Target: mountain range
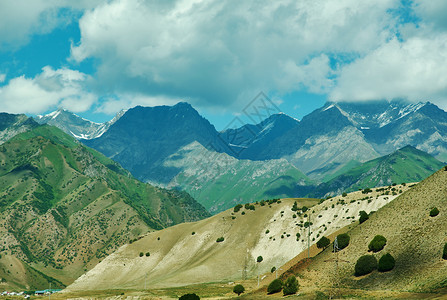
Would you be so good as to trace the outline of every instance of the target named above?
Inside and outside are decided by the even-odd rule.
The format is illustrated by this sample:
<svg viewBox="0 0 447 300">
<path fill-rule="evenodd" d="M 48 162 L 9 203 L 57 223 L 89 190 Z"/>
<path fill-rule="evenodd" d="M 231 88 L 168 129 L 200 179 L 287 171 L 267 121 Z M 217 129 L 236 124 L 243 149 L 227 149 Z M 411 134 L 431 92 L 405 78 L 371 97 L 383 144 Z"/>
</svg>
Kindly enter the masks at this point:
<svg viewBox="0 0 447 300">
<path fill-rule="evenodd" d="M 374 101 L 361 103 L 328 103 L 299 120 L 282 113 L 271 115 L 261 122 L 219 132 L 188 103 L 181 102 L 173 106 L 145 107 L 138 106 L 121 113 L 111 121 L 102 125 L 100 133 L 88 135 L 89 139 L 78 139 L 82 142 L 116 161 L 140 180 L 160 186 L 182 189 L 195 195 L 200 203 L 214 213 L 230 207 L 236 203 L 255 201 L 271 197 L 317 195 L 322 196 L 334 194 L 342 189 L 352 190 L 362 184 L 376 184 L 399 181 L 406 182 L 408 178 L 419 178 L 415 176 L 387 177 L 389 173 L 382 173 L 377 181 L 360 181 L 345 175 L 344 183 L 337 187 L 332 180 L 353 168 L 380 157 L 388 155 L 408 145 L 428 153 L 441 161 L 447 158 L 447 113 L 431 103 L 409 103 L 402 101 Z M 47 120 L 75 137 L 86 136 L 89 129 L 94 124 L 66 111 L 60 110 L 38 120 Z M 441 163 L 433 161 L 422 175 L 417 167 L 409 166 L 408 169 L 418 173 L 420 178 L 427 176 Z M 419 164 L 415 159 L 405 163 Z M 372 168 L 377 161 L 366 165 Z"/>
</svg>

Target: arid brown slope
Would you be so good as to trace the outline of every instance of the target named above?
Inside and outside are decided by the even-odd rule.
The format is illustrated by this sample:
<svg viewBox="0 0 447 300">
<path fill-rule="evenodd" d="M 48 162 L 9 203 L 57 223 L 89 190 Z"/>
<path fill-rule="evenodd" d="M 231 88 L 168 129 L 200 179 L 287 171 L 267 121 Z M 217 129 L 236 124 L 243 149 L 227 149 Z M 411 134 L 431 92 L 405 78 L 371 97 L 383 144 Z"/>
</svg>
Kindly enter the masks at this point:
<svg viewBox="0 0 447 300">
<path fill-rule="evenodd" d="M 404 291 L 432 291 L 446 286 L 447 270 L 447 261 L 442 259 L 442 253 L 444 245 L 447 241 L 447 171 L 442 169 L 373 214 L 367 221 L 348 232 L 351 237 L 350 245 L 339 253 L 339 258 L 345 262 L 340 262 L 340 270 L 336 278 L 335 273 L 335 264 L 331 260 L 336 257 L 329 249 L 317 256 L 308 268 L 300 271 L 304 281 L 318 289 L 332 288 L 339 281 L 341 286 L 365 289 L 392 289 Z M 397 260 L 394 270 L 384 273 L 375 272 L 362 277 L 354 277 L 354 266 L 359 257 L 368 253 L 368 245 L 375 235 L 382 235 L 386 237 L 387 241 L 385 248 L 374 255 L 378 260 L 384 253 L 389 253 Z M 437 207 L 441 212 L 435 217 L 430 217 L 429 213 L 432 207 Z"/>
</svg>

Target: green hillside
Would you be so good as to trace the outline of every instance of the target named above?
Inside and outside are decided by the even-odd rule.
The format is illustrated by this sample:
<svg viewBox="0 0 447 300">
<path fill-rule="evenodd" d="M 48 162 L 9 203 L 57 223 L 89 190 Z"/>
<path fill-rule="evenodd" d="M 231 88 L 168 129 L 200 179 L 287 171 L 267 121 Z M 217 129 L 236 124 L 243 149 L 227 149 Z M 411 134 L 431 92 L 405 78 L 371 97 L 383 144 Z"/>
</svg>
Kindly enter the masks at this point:
<svg viewBox="0 0 447 300">
<path fill-rule="evenodd" d="M 393 183 L 412 182 L 418 182 L 424 179 L 443 166 L 444 164 L 430 155 L 411 146 L 407 146 L 390 154 L 364 163 L 355 167 L 319 186 L 316 193 L 320 196 L 330 192 L 335 194 L 339 194 L 346 191 L 354 191 L 360 189 L 389 185 Z"/>
<path fill-rule="evenodd" d="M 212 213 L 217 213 L 234 206 L 239 203 L 255 202 L 263 199 L 289 197 L 305 194 L 303 191 L 310 189 L 312 182 L 300 171 L 290 163 L 283 159 L 260 161 L 240 160 L 223 153 L 219 153 L 208 150 L 196 142 L 179 150 L 176 154 L 169 157 L 165 162 L 164 166 L 182 170 L 173 180 L 172 185 L 188 192 L 200 203 Z"/>
<path fill-rule="evenodd" d="M 129 173 L 111 160 L 93 150 L 87 148 L 57 128 L 45 125 L 18 135 L 11 140 L 0 146 L 0 246 L 0 266 L 10 261 L 14 261 L 14 272 L 6 272 L 2 278 L 13 287 L 43 288 L 46 286 L 36 286 L 38 282 L 47 282 L 53 277 L 55 286 L 70 283 L 84 272 L 120 246 L 136 238 L 141 234 L 187 221 L 195 221 L 209 216 L 205 209 L 186 193 L 157 188 L 132 178 Z M 38 280 L 30 280 L 37 274 L 41 274 Z"/>
</svg>

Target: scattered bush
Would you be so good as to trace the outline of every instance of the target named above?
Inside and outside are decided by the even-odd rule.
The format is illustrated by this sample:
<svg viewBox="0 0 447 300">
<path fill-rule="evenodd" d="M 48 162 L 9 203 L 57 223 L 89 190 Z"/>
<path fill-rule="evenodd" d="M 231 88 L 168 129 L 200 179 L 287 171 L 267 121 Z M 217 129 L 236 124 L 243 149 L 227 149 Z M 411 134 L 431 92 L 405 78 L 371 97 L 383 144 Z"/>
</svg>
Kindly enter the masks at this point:
<svg viewBox="0 0 447 300">
<path fill-rule="evenodd" d="M 387 241 L 385 237 L 381 235 L 376 235 L 373 239 L 368 246 L 369 251 L 378 252 L 382 250 L 386 244 Z"/>
<path fill-rule="evenodd" d="M 243 207 L 242 204 L 238 204 L 234 207 L 234 211 L 235 213 L 239 212 L 239 210 Z"/>
<path fill-rule="evenodd" d="M 346 191 L 345 193 L 344 191 L 342 194 L 342 197 L 346 197 L 347 195 Z"/>
<path fill-rule="evenodd" d="M 271 269 L 271 273 L 275 272 L 276 271 L 276 267 L 274 265 Z M 447 245 L 447 244 L 446 243 L 446 245 Z"/>
<path fill-rule="evenodd" d="M 269 285 L 267 290 L 268 294 L 271 294 L 279 292 L 282 290 L 283 283 L 282 282 L 280 279 L 274 279 Z"/>
<path fill-rule="evenodd" d="M 194 293 L 190 294 L 186 294 L 180 297 L 179 300 L 200 300 L 200 297 Z"/>
<path fill-rule="evenodd" d="M 150 252 L 146 252 L 145 255 L 147 257 L 151 256 L 150 255 Z"/>
<path fill-rule="evenodd" d="M 394 268 L 395 264 L 395 260 L 392 255 L 388 253 L 388 254 L 383 255 L 379 260 L 378 265 L 378 271 L 381 272 L 385 272 L 390 271 Z"/>
<path fill-rule="evenodd" d="M 357 260 L 355 267 L 355 276 L 360 276 L 368 274 L 377 269 L 377 262 L 376 258 L 372 255 L 364 255 Z"/>
<path fill-rule="evenodd" d="M 304 214 L 308 209 L 306 206 L 303 206 L 301 209 Z"/>
<path fill-rule="evenodd" d="M 259 263 L 263 261 L 263 257 L 262 256 L 258 256 L 256 261 Z"/>
<path fill-rule="evenodd" d="M 359 219 L 359 223 L 361 224 L 367 220 L 369 219 L 369 218 L 368 214 L 364 211 L 360 211 L 359 214 L 360 215 Z"/>
<path fill-rule="evenodd" d="M 330 241 L 327 237 L 323 236 L 317 243 L 317 248 L 319 249 L 323 249 L 323 250 L 327 248 L 329 246 L 330 242 Z"/>
<path fill-rule="evenodd" d="M 350 240 L 350 236 L 348 234 L 344 233 L 337 236 L 338 249 L 341 250 L 345 248 L 349 245 Z"/>
<path fill-rule="evenodd" d="M 140 257 L 143 257 L 144 255 L 143 251 L 142 253 L 141 251 L 139 254 Z"/>
<path fill-rule="evenodd" d="M 291 210 L 295 212 L 298 211 L 299 207 L 298 209 L 297 202 L 295 201 L 291 209 Z"/>
<path fill-rule="evenodd" d="M 239 284 L 235 286 L 234 285 L 233 292 L 235 293 L 239 296 L 240 294 L 244 293 L 245 289 L 243 286 L 244 285 Z"/>
<path fill-rule="evenodd" d="M 447 260 L 447 244 L 446 242 L 444 246 L 442 258 Z"/>
<path fill-rule="evenodd" d="M 224 241 L 224 237 L 220 237 L 218 238 L 217 238 L 216 242 L 219 242 L 217 243 L 222 242 Z"/>
<path fill-rule="evenodd" d="M 284 296 L 289 295 L 295 294 L 298 290 L 298 282 L 295 276 L 291 275 L 293 276 L 288 277 L 283 287 L 283 292 Z"/>
<path fill-rule="evenodd" d="M 438 215 L 439 213 L 439 211 L 437 207 L 435 207 L 431 209 L 429 215 L 431 216 L 429 217 L 434 217 Z"/>
<path fill-rule="evenodd" d="M 266 234 L 268 234 L 270 232 L 268 228 L 265 233 Z"/>
<path fill-rule="evenodd" d="M 194 230 L 191 234 L 191 235 L 195 235 L 195 234 Z"/>
</svg>

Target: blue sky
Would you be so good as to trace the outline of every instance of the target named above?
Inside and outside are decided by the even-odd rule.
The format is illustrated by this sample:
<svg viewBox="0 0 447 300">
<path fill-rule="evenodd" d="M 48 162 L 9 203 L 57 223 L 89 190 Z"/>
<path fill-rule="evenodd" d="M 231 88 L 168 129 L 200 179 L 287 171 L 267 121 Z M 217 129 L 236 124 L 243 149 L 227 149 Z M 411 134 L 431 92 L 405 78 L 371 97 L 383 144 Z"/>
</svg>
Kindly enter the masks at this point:
<svg viewBox="0 0 447 300">
<path fill-rule="evenodd" d="M 219 129 L 223 128 L 249 104 L 262 91 L 284 112 L 299 119 L 328 101 L 361 101 L 402 98 L 412 101 L 430 101 L 443 108 L 447 107 L 447 33 L 447 0 L 383 0 L 367 1 L 349 0 L 213 1 L 191 0 L 158 1 L 146 0 L 89 0 L 72 1 L 18 0 L 0 2 L 0 110 L 12 113 L 44 114 L 59 108 L 65 108 L 94 121 L 101 122 L 109 120 L 120 110 L 135 106 L 172 105 L 180 101 L 188 101 Z"/>
</svg>

